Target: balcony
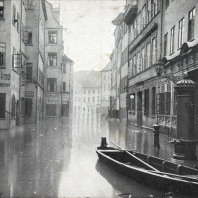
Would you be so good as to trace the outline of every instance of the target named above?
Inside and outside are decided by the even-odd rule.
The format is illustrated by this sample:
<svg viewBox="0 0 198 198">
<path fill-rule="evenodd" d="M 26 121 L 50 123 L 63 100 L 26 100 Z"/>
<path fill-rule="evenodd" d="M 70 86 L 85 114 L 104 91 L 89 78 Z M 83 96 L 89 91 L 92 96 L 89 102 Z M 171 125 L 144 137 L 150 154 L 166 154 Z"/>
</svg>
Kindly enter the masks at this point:
<svg viewBox="0 0 198 198">
<path fill-rule="evenodd" d="M 138 7 L 137 8 L 137 3 L 136 0 L 133 4 L 129 4 L 127 5 L 125 13 L 123 19 L 126 24 L 129 25 L 131 24 L 137 15 Z"/>
</svg>

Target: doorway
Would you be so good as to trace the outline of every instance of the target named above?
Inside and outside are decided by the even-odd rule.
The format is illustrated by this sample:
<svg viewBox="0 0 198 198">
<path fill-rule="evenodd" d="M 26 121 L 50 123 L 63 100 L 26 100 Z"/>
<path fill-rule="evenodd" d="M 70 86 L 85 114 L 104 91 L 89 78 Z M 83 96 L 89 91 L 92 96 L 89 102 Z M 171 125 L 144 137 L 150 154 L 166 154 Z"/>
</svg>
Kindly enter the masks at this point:
<svg viewBox="0 0 198 198">
<path fill-rule="evenodd" d="M 142 92 L 138 92 L 137 97 L 137 126 L 140 127 L 142 126 Z"/>
</svg>

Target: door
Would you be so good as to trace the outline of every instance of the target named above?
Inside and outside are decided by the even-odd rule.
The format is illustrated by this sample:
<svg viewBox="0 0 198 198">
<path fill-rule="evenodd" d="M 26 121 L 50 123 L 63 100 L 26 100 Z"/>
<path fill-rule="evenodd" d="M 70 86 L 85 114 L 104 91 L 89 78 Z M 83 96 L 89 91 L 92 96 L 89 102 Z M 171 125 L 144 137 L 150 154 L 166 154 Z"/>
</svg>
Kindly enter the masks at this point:
<svg viewBox="0 0 198 198">
<path fill-rule="evenodd" d="M 142 126 L 142 92 L 138 92 L 137 97 L 137 126 L 140 126 L 138 127 Z"/>
</svg>

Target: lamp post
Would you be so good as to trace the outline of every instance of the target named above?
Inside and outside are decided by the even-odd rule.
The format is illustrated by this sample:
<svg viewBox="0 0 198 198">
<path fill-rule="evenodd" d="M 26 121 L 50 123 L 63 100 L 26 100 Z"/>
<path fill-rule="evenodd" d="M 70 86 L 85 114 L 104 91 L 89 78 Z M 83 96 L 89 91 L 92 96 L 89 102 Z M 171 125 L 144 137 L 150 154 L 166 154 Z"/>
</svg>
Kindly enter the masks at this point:
<svg viewBox="0 0 198 198">
<path fill-rule="evenodd" d="M 154 141 L 154 147 L 160 148 L 159 139 L 159 132 L 160 126 L 158 121 L 159 107 L 157 104 L 156 113 L 156 124 L 153 125 Z M 161 76 L 161 75 L 163 71 L 164 63 L 162 60 L 157 60 L 159 61 L 155 64 L 155 68 L 157 76 L 158 91 L 158 95 L 160 92 Z"/>
</svg>

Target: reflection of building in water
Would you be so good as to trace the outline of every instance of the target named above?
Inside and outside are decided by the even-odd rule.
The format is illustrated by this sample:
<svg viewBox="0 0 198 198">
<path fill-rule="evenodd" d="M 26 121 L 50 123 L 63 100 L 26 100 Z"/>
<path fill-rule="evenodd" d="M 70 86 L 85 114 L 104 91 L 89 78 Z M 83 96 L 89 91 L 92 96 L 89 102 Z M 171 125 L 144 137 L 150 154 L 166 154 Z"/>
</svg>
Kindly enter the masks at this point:
<svg viewBox="0 0 198 198">
<path fill-rule="evenodd" d="M 109 101 L 110 97 L 111 83 L 111 63 L 109 62 L 106 66 L 101 72 L 101 79 L 102 77 L 101 82 L 101 115 L 106 117 L 108 114 L 108 110 L 110 106 L 110 99 Z"/>
<path fill-rule="evenodd" d="M 99 128 L 100 124 L 100 115 L 101 93 L 101 74 L 99 71 L 95 71 L 91 70 L 93 71 L 79 71 L 74 73 L 74 89 L 73 100 L 73 104 L 74 120 L 73 118 L 74 123 L 74 128 L 76 127 L 75 126 L 82 127 L 81 129 L 95 128 Z"/>
</svg>

